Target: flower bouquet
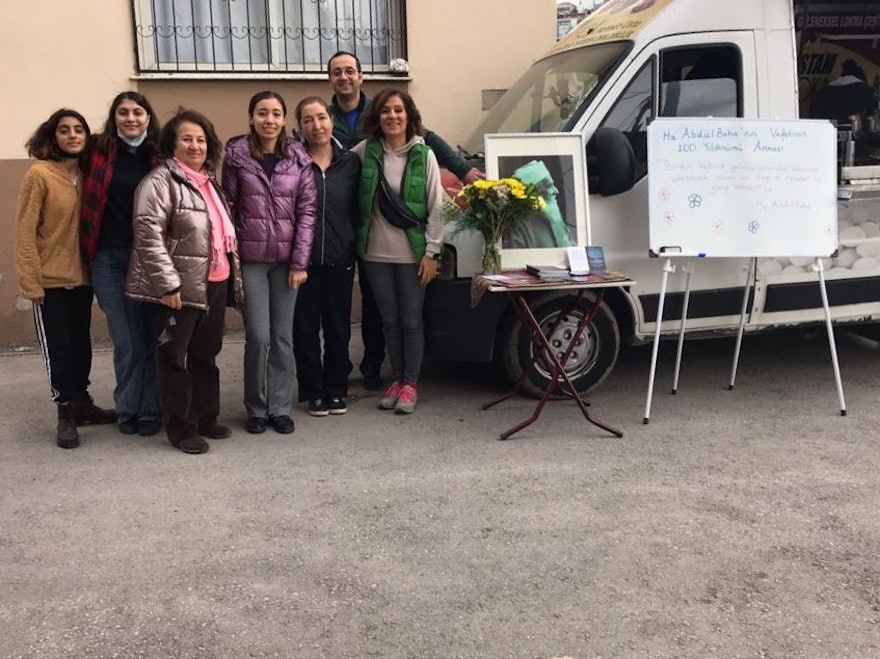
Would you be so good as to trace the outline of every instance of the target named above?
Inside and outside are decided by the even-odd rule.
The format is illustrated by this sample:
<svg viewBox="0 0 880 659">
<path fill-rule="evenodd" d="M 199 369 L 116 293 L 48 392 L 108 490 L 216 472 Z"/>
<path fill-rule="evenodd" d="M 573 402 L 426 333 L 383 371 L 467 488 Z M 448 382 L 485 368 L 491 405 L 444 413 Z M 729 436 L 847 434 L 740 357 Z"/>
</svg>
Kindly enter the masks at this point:
<svg viewBox="0 0 880 659">
<path fill-rule="evenodd" d="M 467 185 L 461 189 L 447 209 L 446 218 L 453 226 L 453 235 L 466 231 L 477 231 L 483 236 L 485 243 L 482 264 L 484 274 L 498 274 L 501 270 L 501 260 L 499 246 L 503 234 L 526 220 L 531 214 L 544 208 L 546 204 L 537 186 L 525 183 L 515 178 L 506 178 L 498 180 L 479 180 Z"/>
</svg>

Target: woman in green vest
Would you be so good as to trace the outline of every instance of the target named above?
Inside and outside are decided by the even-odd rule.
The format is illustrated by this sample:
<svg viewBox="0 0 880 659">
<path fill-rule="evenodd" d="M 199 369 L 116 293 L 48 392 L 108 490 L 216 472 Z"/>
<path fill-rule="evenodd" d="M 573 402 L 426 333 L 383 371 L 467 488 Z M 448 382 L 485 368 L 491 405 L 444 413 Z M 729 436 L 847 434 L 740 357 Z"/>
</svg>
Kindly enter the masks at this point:
<svg viewBox="0 0 880 659">
<path fill-rule="evenodd" d="M 411 97 L 400 90 L 384 89 L 375 96 L 363 124 L 363 132 L 369 137 L 352 149 L 362 160 L 358 227 L 356 248 L 376 298 L 382 317 L 392 372 L 392 382 L 379 403 L 380 408 L 402 414 L 413 413 L 417 401 L 417 384 L 424 352 L 424 332 L 422 312 L 425 288 L 435 277 L 443 238 L 442 193 L 439 166 L 433 153 L 424 143 L 421 116 Z M 380 209 L 380 179 L 383 175 L 390 194 L 400 196 L 416 222 L 408 228 L 401 228 L 399 220 L 388 218 Z"/>
</svg>

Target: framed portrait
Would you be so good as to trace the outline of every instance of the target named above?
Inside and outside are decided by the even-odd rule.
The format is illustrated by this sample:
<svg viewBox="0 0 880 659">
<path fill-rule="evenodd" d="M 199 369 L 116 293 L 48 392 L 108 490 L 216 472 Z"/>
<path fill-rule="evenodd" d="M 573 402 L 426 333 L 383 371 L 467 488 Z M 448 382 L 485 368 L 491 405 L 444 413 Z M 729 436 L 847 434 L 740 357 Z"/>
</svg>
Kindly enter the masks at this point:
<svg viewBox="0 0 880 659">
<path fill-rule="evenodd" d="M 490 134 L 485 136 L 486 177 L 493 179 L 513 177 L 538 187 L 547 205 L 542 211 L 536 211 L 516 228 L 504 234 L 500 244 L 502 267 L 511 268 L 523 267 L 527 264 L 566 264 L 566 247 L 591 245 L 588 211 L 585 142 L 580 133 L 513 133 L 509 134 Z"/>
</svg>

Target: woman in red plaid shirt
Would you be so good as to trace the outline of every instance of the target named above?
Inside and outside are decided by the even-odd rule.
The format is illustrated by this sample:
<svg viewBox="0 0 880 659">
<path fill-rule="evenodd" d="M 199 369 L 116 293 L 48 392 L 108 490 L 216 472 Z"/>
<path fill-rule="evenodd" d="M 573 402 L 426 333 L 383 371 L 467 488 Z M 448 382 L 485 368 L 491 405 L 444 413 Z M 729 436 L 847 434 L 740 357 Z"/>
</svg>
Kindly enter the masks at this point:
<svg viewBox="0 0 880 659">
<path fill-rule="evenodd" d="M 132 216 L 135 190 L 142 179 L 159 161 L 157 143 L 160 127 L 151 105 L 143 95 L 127 90 L 114 97 L 102 133 L 96 135 L 85 166 L 81 232 L 81 246 L 90 268 L 92 282 L 98 302 L 105 314 L 114 348 L 114 366 L 116 381 L 114 396 L 119 430 L 125 434 L 155 435 L 162 427 L 160 406 L 158 400 L 155 360 L 148 320 L 142 304 L 125 297 L 124 286 L 133 244 Z"/>
</svg>

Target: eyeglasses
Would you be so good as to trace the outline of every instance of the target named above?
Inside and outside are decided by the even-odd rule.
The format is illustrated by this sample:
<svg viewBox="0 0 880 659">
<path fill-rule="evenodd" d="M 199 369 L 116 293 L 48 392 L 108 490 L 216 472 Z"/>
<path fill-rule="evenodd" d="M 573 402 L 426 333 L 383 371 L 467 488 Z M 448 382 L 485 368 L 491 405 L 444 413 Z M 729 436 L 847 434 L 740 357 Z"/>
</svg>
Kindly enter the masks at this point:
<svg viewBox="0 0 880 659">
<path fill-rule="evenodd" d="M 348 68 L 336 69 L 331 70 L 330 74 L 331 78 L 337 79 L 345 76 L 350 77 L 354 77 L 358 74 L 358 70 L 352 67 L 346 67 Z"/>
</svg>

